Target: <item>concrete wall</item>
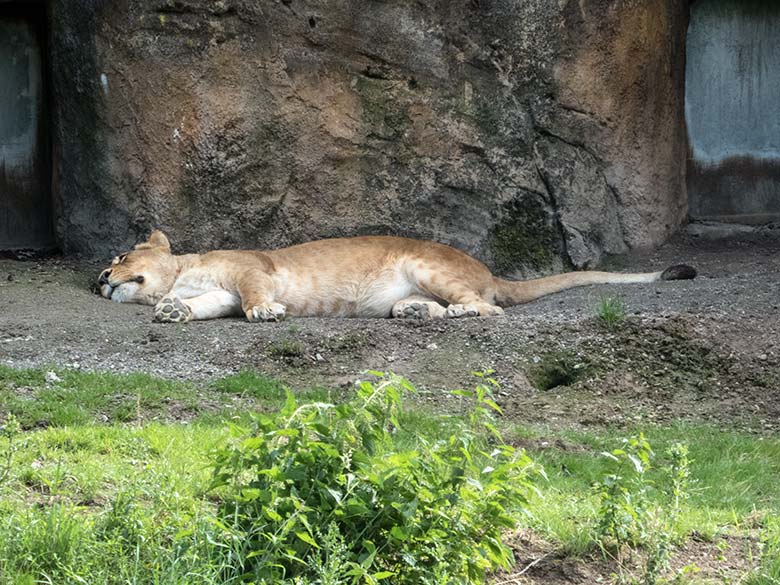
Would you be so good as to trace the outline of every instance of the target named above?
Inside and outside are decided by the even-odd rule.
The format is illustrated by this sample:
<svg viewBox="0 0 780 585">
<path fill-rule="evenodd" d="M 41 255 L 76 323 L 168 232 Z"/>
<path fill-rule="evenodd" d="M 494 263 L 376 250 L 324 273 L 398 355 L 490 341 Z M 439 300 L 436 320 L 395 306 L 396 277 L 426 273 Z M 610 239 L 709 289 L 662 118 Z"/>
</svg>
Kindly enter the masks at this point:
<svg viewBox="0 0 780 585">
<path fill-rule="evenodd" d="M 30 8 L 0 4 L 0 249 L 44 247 L 53 245 L 51 201 L 50 197 L 46 130 L 47 122 L 44 104 L 43 62 L 44 40 L 41 28 L 43 23 L 42 13 Z"/>
<path fill-rule="evenodd" d="M 764 222 L 780 217 L 780 3 L 773 0 L 697 0 L 692 7 L 689 33 L 686 85 L 686 115 L 691 148 L 688 184 L 691 214 L 694 218 L 752 222 Z"/>
</svg>

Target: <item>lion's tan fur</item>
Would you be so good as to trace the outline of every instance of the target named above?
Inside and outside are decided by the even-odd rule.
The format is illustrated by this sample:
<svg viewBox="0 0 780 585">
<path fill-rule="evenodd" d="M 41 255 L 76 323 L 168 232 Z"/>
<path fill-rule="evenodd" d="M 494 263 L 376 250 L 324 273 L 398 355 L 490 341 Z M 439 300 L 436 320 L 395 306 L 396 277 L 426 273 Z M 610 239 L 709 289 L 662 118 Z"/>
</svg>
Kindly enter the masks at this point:
<svg viewBox="0 0 780 585">
<path fill-rule="evenodd" d="M 651 282 L 659 279 L 662 273 L 626 274 L 599 272 L 576 272 L 523 282 L 512 282 L 494 277 L 485 265 L 464 253 L 441 244 L 404 238 L 377 236 L 322 240 L 271 251 L 215 251 L 202 254 L 172 255 L 167 237 L 155 230 L 148 240 L 114 261 L 100 276 L 101 294 L 119 302 L 135 302 L 152 305 L 180 298 L 189 312 L 182 320 L 203 319 L 244 314 L 249 320 L 273 320 L 285 316 L 400 317 L 409 316 L 434 318 L 501 314 L 503 307 L 519 304 L 565 289 L 591 283 Z M 171 310 L 155 311 L 160 320 L 170 320 Z"/>
</svg>

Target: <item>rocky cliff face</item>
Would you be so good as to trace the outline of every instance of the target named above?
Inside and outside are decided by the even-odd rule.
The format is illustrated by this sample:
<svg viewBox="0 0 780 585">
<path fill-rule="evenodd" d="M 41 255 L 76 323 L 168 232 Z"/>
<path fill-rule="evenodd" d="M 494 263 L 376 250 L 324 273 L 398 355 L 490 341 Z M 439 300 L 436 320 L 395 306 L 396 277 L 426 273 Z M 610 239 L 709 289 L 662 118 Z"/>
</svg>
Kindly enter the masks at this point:
<svg viewBox="0 0 780 585">
<path fill-rule="evenodd" d="M 673 0 L 216 0 L 55 0 L 51 8 L 51 45 L 55 118 L 55 189 L 60 206 L 58 232 L 65 249 L 99 256 L 127 247 L 154 225 L 166 229 L 180 252 L 223 247 L 277 247 L 320 237 L 362 234 L 396 234 L 439 240 L 472 253 L 503 274 L 523 276 L 597 264 L 602 255 L 661 243 L 685 218 L 683 96 L 684 40 L 688 8 Z"/>
</svg>

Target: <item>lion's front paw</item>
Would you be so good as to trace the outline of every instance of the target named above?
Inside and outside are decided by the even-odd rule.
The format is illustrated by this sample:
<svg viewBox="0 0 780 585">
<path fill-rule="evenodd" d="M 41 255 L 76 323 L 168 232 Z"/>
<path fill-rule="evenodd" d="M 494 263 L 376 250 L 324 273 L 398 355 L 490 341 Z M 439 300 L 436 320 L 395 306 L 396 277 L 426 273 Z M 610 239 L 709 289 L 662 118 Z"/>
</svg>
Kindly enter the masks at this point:
<svg viewBox="0 0 780 585">
<path fill-rule="evenodd" d="M 253 307 L 245 311 L 247 318 L 250 322 L 257 322 L 280 321 L 284 319 L 286 315 L 286 307 L 278 303 L 265 303 Z"/>
<path fill-rule="evenodd" d="M 488 303 L 472 303 L 468 304 L 453 304 L 448 306 L 446 314 L 448 318 L 474 317 L 477 316 L 493 316 L 502 315 L 504 312 L 502 308 Z"/>
<path fill-rule="evenodd" d="M 154 320 L 161 323 L 180 322 L 188 322 L 192 317 L 192 311 L 177 295 L 167 295 L 154 307 Z"/>
</svg>

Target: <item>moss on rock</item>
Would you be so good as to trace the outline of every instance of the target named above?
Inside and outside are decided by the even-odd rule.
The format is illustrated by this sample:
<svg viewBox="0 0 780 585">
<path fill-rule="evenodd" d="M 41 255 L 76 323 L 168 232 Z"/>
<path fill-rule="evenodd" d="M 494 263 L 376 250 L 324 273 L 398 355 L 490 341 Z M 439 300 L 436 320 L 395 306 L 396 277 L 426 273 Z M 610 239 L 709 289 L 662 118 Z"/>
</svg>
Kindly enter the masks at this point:
<svg viewBox="0 0 780 585">
<path fill-rule="evenodd" d="M 392 90 L 399 84 L 385 79 L 362 76 L 357 78 L 355 89 L 363 104 L 364 119 L 371 129 L 371 133 L 382 138 L 391 139 L 401 136 L 410 122 L 407 104 L 399 98 L 397 92 Z"/>
<path fill-rule="evenodd" d="M 552 268 L 554 260 L 560 249 L 559 240 L 551 213 L 540 199 L 533 195 L 526 195 L 505 205 L 502 219 L 491 231 L 488 241 L 496 273 L 503 274 L 519 271 L 547 272 Z"/>
</svg>

